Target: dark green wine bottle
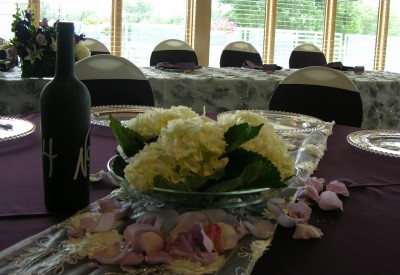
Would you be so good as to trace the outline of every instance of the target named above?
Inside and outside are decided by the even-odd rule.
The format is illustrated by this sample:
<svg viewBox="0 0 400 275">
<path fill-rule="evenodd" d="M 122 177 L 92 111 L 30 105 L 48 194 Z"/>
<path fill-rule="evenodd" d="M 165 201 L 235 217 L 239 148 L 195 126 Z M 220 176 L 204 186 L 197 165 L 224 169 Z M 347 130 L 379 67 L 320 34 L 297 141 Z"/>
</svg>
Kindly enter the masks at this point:
<svg viewBox="0 0 400 275">
<path fill-rule="evenodd" d="M 54 79 L 43 88 L 40 97 L 41 133 L 42 139 L 42 158 L 45 205 L 48 211 L 72 213 L 88 205 L 89 201 L 89 168 L 90 158 L 89 154 L 90 138 L 90 112 L 91 102 L 90 95 L 85 85 L 75 76 L 75 57 L 74 24 L 70 22 L 58 22 L 57 29 L 56 69 Z"/>
</svg>

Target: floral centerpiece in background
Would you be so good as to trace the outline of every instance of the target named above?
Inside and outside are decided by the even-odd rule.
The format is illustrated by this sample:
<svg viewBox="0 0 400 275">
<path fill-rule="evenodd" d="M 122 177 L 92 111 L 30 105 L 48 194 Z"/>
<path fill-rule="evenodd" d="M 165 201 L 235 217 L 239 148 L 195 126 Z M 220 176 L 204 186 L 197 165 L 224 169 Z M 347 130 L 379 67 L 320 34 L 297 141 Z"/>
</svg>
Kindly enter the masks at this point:
<svg viewBox="0 0 400 275">
<path fill-rule="evenodd" d="M 286 144 L 275 132 L 268 119 L 259 114 L 249 111 L 239 111 L 219 116 L 218 121 L 213 120 L 203 115 L 199 115 L 187 107 L 181 106 L 168 109 L 156 109 L 148 110 L 128 122 L 125 128 L 120 122 L 111 117 L 111 125 L 120 147 L 121 156 L 119 161 L 115 162 L 114 171 L 126 179 L 132 189 L 144 192 L 150 191 L 155 187 L 172 190 L 192 192 L 226 192 L 236 190 L 264 188 L 281 188 L 286 187 L 286 181 L 295 174 L 294 161 L 289 154 Z"/>
<path fill-rule="evenodd" d="M 15 67 L 18 63 L 17 55 L 17 51 L 15 47 L 11 44 L 7 42 L 7 43 L 4 44 L 0 46 L 0 71 L 7 71 Z"/>
<path fill-rule="evenodd" d="M 21 10 L 17 4 L 17 12 L 13 15 L 14 19 L 12 25 L 12 32 L 14 33 L 14 37 L 11 41 L 12 45 L 17 49 L 17 53 L 21 61 L 21 78 L 30 77 L 50 77 L 54 76 L 55 69 L 56 49 L 56 33 L 58 20 L 53 26 L 49 26 L 47 19 L 43 19 L 39 27 L 36 27 L 34 23 L 34 13 L 27 10 Z M 84 34 L 75 35 L 76 48 L 75 51 L 75 57 L 77 61 L 90 55 L 89 49 L 79 42 L 84 40 Z"/>
</svg>

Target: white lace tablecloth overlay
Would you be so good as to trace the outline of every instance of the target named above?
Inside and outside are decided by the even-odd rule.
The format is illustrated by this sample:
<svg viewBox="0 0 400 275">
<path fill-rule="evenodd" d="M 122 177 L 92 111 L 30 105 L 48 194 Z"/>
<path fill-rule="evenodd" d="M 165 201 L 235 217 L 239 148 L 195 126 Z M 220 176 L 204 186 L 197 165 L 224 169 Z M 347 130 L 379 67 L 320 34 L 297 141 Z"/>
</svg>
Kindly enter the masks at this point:
<svg viewBox="0 0 400 275">
<path fill-rule="evenodd" d="M 73 217 L 44 231 L 0 252 L 0 274 L 78 274 L 94 272 L 91 260 L 82 257 L 77 250 L 64 245 L 67 238 L 66 228 Z M 210 266 L 202 266 L 198 264 L 189 264 L 185 262 L 175 262 L 171 266 L 153 265 L 128 266 L 106 265 L 96 266 L 96 274 L 104 274 L 108 272 L 115 274 L 177 274 L 173 272 L 181 274 L 250 274 L 256 261 L 268 250 L 272 237 L 266 240 L 258 240 L 251 236 L 245 236 L 236 248 L 227 252 Z M 279 196 L 284 198 L 289 202 L 294 201 L 296 190 L 296 178 L 310 176 L 316 168 L 326 149 L 328 136 L 332 134 L 333 123 L 327 123 L 323 129 L 314 131 L 310 133 L 298 132 L 292 132 L 280 133 L 283 139 L 288 142 L 290 151 L 296 163 L 297 175 L 291 182 L 289 187 L 282 191 L 266 193 L 266 198 Z M 240 219 L 252 217 L 262 218 L 266 207 L 266 202 L 258 204 L 228 210 Z M 143 208 L 153 202 L 143 199 L 132 204 L 133 213 L 127 223 L 130 223 L 143 213 Z M 97 201 L 75 215 L 86 212 L 99 212 L 99 207 Z M 116 197 L 123 201 L 126 196 L 120 188 L 108 196 Z"/>
</svg>

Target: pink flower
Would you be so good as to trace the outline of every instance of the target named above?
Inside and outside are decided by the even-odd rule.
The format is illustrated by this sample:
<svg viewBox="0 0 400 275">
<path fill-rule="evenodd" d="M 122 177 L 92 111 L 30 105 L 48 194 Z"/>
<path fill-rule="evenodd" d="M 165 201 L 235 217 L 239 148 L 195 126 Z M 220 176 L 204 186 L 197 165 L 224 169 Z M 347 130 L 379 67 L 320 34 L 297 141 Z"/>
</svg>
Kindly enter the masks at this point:
<svg viewBox="0 0 400 275">
<path fill-rule="evenodd" d="M 46 37 L 42 34 L 38 33 L 40 34 L 37 34 L 36 38 L 36 42 L 41 46 L 45 46 L 47 45 L 47 41 Z"/>
</svg>

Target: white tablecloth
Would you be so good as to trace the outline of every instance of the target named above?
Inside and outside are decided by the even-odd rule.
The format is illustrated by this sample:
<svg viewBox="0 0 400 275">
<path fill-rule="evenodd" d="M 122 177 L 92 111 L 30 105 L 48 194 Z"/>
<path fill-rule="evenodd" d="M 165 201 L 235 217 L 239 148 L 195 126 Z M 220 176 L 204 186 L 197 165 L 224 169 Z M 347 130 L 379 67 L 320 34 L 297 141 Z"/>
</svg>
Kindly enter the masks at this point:
<svg viewBox="0 0 400 275">
<path fill-rule="evenodd" d="M 143 67 L 142 70 L 149 80 L 154 92 L 156 106 L 168 108 L 174 105 L 183 105 L 191 107 L 196 111 L 202 112 L 205 107 L 207 112 L 219 112 L 238 109 L 268 109 L 269 100 L 275 88 L 284 78 L 292 73 L 295 69 L 283 69 L 270 75 L 258 70 L 239 68 L 202 68 L 190 74 L 158 70 L 153 67 Z M 356 75 L 352 72 L 344 72 L 355 84 L 360 92 L 363 102 L 364 116 L 362 128 L 369 129 L 400 129 L 400 74 L 381 71 L 367 71 L 361 75 Z M 26 114 L 38 112 L 38 101 L 41 89 L 50 79 L 21 79 L 19 69 L 15 68 L 12 72 L 0 73 L 0 115 Z"/>
</svg>

